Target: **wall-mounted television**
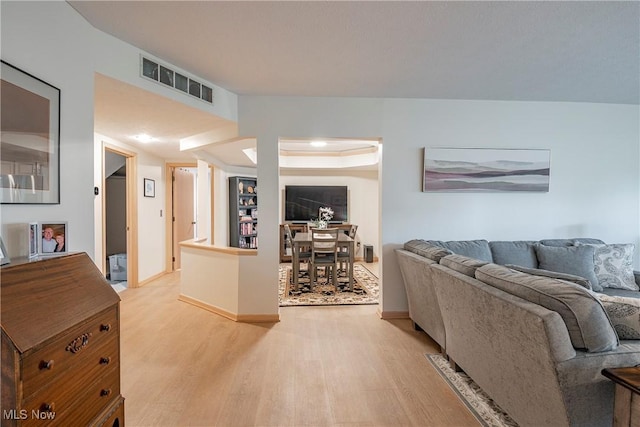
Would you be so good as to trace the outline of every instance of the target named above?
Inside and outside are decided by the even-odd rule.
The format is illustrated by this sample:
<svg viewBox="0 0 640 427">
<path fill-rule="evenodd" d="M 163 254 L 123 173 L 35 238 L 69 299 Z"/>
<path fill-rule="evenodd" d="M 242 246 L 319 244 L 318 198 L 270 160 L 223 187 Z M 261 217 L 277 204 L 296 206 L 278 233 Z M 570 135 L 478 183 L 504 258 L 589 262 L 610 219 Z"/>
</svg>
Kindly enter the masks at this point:
<svg viewBox="0 0 640 427">
<path fill-rule="evenodd" d="M 324 186 L 316 185 L 312 186 L 292 185 L 287 185 L 285 188 L 285 203 L 284 216 L 285 221 L 296 222 L 306 222 L 318 218 L 320 207 L 329 207 L 333 209 L 334 215 L 331 222 L 348 222 L 348 205 L 347 186 Z"/>
</svg>

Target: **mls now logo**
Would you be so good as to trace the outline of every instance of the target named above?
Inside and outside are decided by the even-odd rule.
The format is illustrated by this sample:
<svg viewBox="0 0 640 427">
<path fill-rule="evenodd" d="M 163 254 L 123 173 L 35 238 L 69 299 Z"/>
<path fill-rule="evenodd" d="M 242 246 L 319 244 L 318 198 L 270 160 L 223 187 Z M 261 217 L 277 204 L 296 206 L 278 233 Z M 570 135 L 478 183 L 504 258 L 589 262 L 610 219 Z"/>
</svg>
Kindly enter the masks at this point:
<svg viewBox="0 0 640 427">
<path fill-rule="evenodd" d="M 33 419 L 42 420 L 51 420 L 55 419 L 56 413 L 50 411 L 32 410 L 30 414 L 26 409 L 19 410 L 15 409 L 9 410 L 3 410 L 3 419 L 12 420 L 25 420 L 29 418 Z"/>
</svg>

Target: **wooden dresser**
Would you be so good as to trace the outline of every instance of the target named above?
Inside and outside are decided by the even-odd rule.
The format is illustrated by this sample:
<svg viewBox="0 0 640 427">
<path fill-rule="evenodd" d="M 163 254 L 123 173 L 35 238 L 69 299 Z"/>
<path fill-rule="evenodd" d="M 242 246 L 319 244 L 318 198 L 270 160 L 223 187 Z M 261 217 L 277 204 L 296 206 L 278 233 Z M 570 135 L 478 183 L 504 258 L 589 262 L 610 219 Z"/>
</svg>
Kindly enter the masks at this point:
<svg viewBox="0 0 640 427">
<path fill-rule="evenodd" d="M 86 254 L 80 253 L 28 262 L 24 260 L 3 266 L 0 272 L 1 299 L 0 310 L 1 336 L 1 380 L 2 426 L 99 426 L 124 427 L 124 399 L 120 393 L 120 374 L 119 297 Z"/>
</svg>

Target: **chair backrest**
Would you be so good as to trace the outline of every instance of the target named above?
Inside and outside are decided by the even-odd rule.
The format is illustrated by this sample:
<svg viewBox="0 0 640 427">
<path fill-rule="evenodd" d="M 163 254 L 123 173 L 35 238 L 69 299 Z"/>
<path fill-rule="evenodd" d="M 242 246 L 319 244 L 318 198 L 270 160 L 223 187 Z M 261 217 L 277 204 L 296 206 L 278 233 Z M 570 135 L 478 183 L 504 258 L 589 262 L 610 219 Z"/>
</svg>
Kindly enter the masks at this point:
<svg viewBox="0 0 640 427">
<path fill-rule="evenodd" d="M 337 251 L 338 235 L 340 230 L 336 228 L 324 229 L 316 229 L 311 229 L 312 253 L 312 257 L 321 256 L 328 256 L 333 255 L 335 258 Z"/>
<path fill-rule="evenodd" d="M 285 236 L 286 241 L 287 241 L 291 246 L 293 242 L 293 237 L 289 224 L 284 224 Z"/>
<path fill-rule="evenodd" d="M 353 239 L 355 239 L 358 227 L 358 225 L 351 225 L 349 232 L 349 237 Z"/>
</svg>

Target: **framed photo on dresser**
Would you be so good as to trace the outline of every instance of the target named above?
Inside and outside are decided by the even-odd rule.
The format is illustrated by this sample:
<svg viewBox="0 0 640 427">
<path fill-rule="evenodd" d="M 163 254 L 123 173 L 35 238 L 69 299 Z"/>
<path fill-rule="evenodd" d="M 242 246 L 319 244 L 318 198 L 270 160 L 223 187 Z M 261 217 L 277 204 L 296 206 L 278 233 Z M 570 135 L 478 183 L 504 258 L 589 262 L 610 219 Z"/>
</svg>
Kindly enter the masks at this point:
<svg viewBox="0 0 640 427">
<path fill-rule="evenodd" d="M 41 255 L 53 255 L 68 252 L 68 237 L 67 222 L 40 222 L 38 225 L 39 253 Z"/>
</svg>

